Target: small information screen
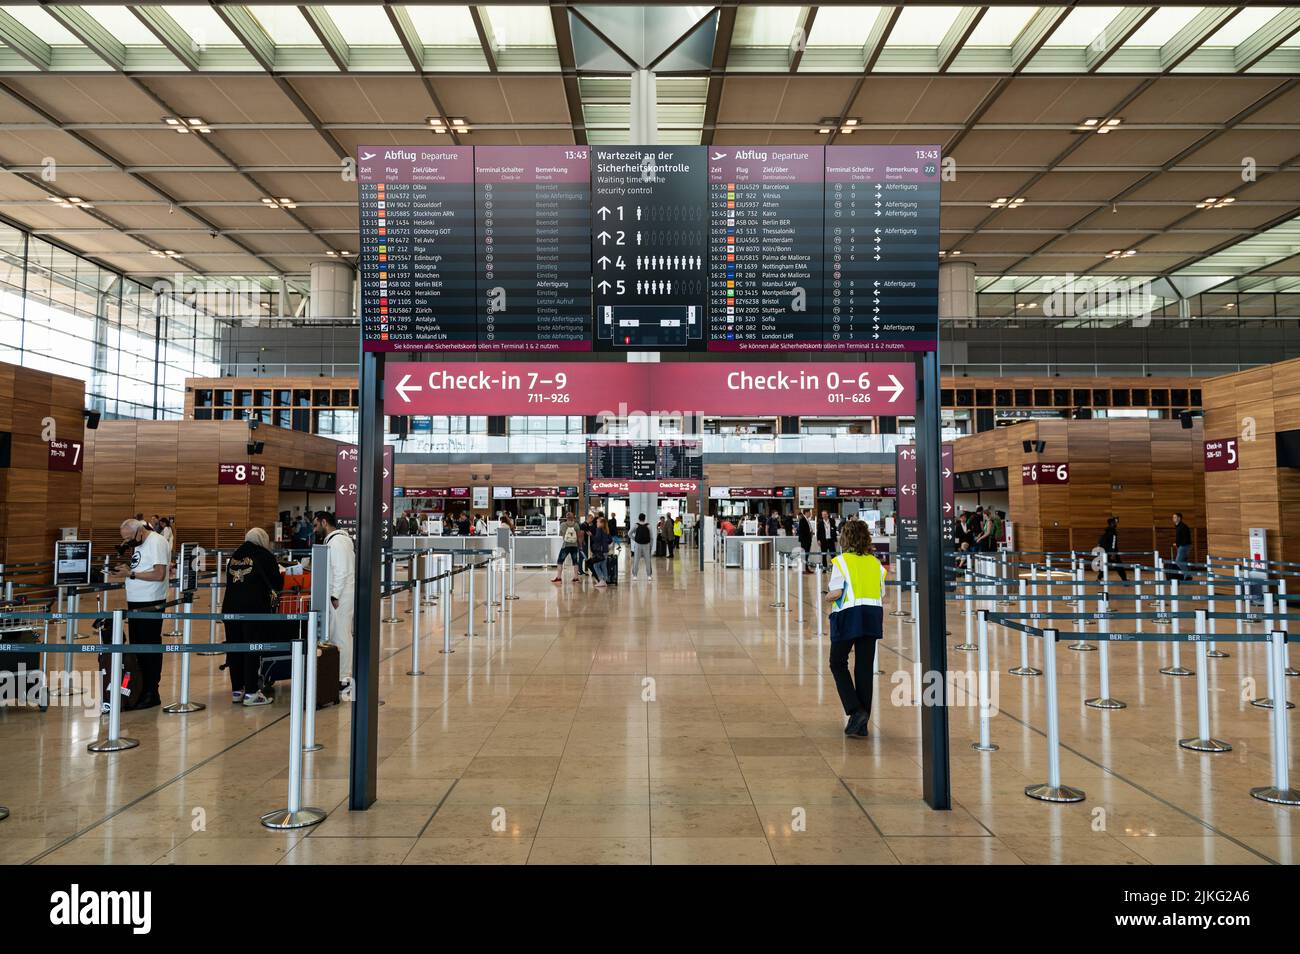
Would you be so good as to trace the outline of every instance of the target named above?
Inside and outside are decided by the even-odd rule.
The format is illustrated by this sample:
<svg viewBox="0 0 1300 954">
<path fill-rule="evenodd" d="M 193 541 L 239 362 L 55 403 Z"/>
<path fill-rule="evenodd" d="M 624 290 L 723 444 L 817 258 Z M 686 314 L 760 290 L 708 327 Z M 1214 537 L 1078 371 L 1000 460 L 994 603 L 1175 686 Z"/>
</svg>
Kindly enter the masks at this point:
<svg viewBox="0 0 1300 954">
<path fill-rule="evenodd" d="M 54 582 L 56 586 L 83 586 L 90 584 L 91 570 L 91 541 L 65 540 L 55 542 L 54 565 Z"/>
</svg>

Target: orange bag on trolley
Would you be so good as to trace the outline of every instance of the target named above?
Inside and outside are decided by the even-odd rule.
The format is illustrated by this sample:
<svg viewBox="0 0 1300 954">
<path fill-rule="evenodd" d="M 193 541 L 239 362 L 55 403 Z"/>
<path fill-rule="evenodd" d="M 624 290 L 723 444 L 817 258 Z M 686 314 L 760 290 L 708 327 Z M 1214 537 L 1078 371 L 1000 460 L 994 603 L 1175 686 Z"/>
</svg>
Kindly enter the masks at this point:
<svg viewBox="0 0 1300 954">
<path fill-rule="evenodd" d="M 311 573 L 287 574 L 283 577 L 283 587 L 280 594 L 277 608 L 278 612 L 286 614 L 306 613 L 310 611 L 311 579 Z"/>
</svg>

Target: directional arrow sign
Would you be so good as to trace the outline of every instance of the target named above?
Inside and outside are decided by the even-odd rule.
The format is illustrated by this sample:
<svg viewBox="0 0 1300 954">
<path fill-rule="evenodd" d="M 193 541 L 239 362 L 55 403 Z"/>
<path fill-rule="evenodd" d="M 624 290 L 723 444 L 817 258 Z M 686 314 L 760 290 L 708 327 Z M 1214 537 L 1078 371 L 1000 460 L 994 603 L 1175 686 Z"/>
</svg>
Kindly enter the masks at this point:
<svg viewBox="0 0 1300 954">
<path fill-rule="evenodd" d="M 402 401 L 409 404 L 411 399 L 408 395 L 411 392 L 418 392 L 423 390 L 422 385 L 413 385 L 409 384 L 411 376 L 410 373 L 402 376 L 401 380 L 395 385 L 395 390 Z"/>
<path fill-rule="evenodd" d="M 887 374 L 891 384 L 884 386 L 879 386 L 876 390 L 891 392 L 891 396 L 888 401 L 892 404 L 898 401 L 900 395 L 904 393 L 905 387 L 894 374 Z"/>
<path fill-rule="evenodd" d="M 607 207 L 601 206 L 597 211 L 602 220 L 606 220 L 611 213 L 611 210 Z"/>
</svg>

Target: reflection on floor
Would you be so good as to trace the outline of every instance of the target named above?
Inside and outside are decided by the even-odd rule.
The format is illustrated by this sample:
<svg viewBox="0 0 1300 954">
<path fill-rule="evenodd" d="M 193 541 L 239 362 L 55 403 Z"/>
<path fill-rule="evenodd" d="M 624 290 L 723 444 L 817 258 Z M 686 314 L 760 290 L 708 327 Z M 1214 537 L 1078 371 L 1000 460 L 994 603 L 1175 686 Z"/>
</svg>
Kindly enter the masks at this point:
<svg viewBox="0 0 1300 954">
<path fill-rule="evenodd" d="M 1291 863 L 1300 853 L 1300 809 L 1273 807 L 1248 797 L 1248 788 L 1270 783 L 1268 711 L 1249 706 L 1250 679 L 1264 685 L 1264 655 L 1259 645 L 1225 646 L 1232 656 L 1211 662 L 1210 700 L 1214 734 L 1235 746 L 1225 755 L 1180 750 L 1175 740 L 1195 734 L 1195 679 L 1160 675 L 1169 644 L 1117 645 L 1112 655 L 1112 693 L 1129 708 L 1106 712 L 1082 706 L 1096 693 L 1098 654 L 1059 650 L 1063 780 L 1087 791 L 1082 804 L 1048 805 L 1024 797 L 1024 786 L 1045 780 L 1043 679 L 1006 675 L 1019 657 L 1019 635 L 995 630 L 991 638 L 999 713 L 992 721 L 993 754 L 970 749 L 979 727 L 974 706 L 951 709 L 954 810 L 932 813 L 920 799 L 919 709 L 905 704 L 913 657 L 911 625 L 888 615 L 870 739 L 847 739 L 812 613 L 813 577 L 805 577 L 808 623 L 772 608 L 772 576 L 657 560 L 656 578 L 604 590 L 549 582 L 550 573 L 521 571 L 504 621 L 487 626 L 480 604 L 474 641 L 466 640 L 464 594 L 456 595 L 455 653 L 442 656 L 439 614 L 424 614 L 423 676 L 410 677 L 410 620 L 384 627 L 379 802 L 364 814 L 347 811 L 348 708 L 322 710 L 317 727 L 324 750 L 305 756 L 306 803 L 330 810 L 328 820 L 312 830 L 280 834 L 261 828 L 259 814 L 285 805 L 288 747 L 287 693 L 270 708 L 232 707 L 220 657 L 194 657 L 193 696 L 209 706 L 198 714 L 126 713 L 123 732 L 142 741 L 132 752 L 94 756 L 85 746 L 101 733 L 99 716 L 71 707 L 0 710 L 1 800 L 14 814 L 0 825 L 0 862 L 77 863 L 1080 863 Z M 951 647 L 963 640 L 963 605 L 949 603 Z M 163 701 L 176 698 L 177 658 L 168 658 Z M 952 666 L 975 666 L 973 654 L 950 651 Z"/>
</svg>

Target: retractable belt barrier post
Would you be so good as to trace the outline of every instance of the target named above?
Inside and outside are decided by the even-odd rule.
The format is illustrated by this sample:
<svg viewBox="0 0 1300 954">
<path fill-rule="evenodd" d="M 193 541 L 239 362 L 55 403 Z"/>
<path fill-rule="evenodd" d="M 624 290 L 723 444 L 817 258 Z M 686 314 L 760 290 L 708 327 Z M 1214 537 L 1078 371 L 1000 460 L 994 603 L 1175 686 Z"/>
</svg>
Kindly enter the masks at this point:
<svg viewBox="0 0 1300 954">
<path fill-rule="evenodd" d="M 988 611 L 981 608 L 978 612 L 978 679 L 977 683 L 979 714 L 979 740 L 971 745 L 977 751 L 989 752 L 998 750 L 998 746 L 991 741 L 990 683 L 988 649 L 987 650 Z"/>
<path fill-rule="evenodd" d="M 769 606 L 778 610 L 785 605 L 782 596 L 782 581 L 783 573 L 784 555 L 774 552 L 773 557 L 773 561 L 775 592 L 774 599 Z M 772 543 L 775 549 L 775 537 Z M 778 620 L 780 615 L 778 611 Z"/>
<path fill-rule="evenodd" d="M 411 637 L 412 641 L 411 662 L 411 667 L 406 674 L 410 676 L 416 676 L 425 674 L 420 668 L 421 582 L 417 577 L 414 582 L 414 586 L 412 594 L 412 607 L 411 620 L 412 624 Z"/>
<path fill-rule="evenodd" d="M 1276 695 L 1273 679 L 1274 656 L 1271 651 L 1266 653 L 1267 669 L 1266 685 L 1269 693 L 1266 697 L 1253 700 L 1250 705 L 1260 708 L 1271 709 L 1275 706 L 1273 701 Z M 1264 614 L 1266 618 L 1274 613 L 1275 603 L 1274 596 L 1271 590 L 1266 589 L 1264 593 Z M 1285 704 L 1288 709 L 1296 707 L 1289 701 Z"/>
<path fill-rule="evenodd" d="M 396 585 L 395 574 L 396 566 L 394 554 L 390 551 L 383 561 L 383 566 L 386 573 L 386 582 L 389 598 L 388 617 L 382 619 L 381 622 L 390 624 L 400 622 L 400 618 L 397 614 L 396 601 Z"/>
<path fill-rule="evenodd" d="M 1085 701 L 1087 707 L 1102 709 L 1119 709 L 1126 708 L 1126 704 L 1110 696 L 1109 661 L 1109 638 L 1101 641 L 1099 652 L 1099 696 Z M 1110 607 L 1108 594 L 1102 593 L 1102 610 L 1098 621 L 1100 633 L 1108 635 L 1110 631 L 1109 620 Z"/>
<path fill-rule="evenodd" d="M 453 560 L 451 556 L 447 555 L 444 562 L 440 560 L 445 571 L 440 581 L 443 622 L 443 648 L 439 651 L 444 654 L 450 654 L 454 652 L 451 646 L 451 629 L 452 609 L 451 576 L 450 571 Z"/>
<path fill-rule="evenodd" d="M 815 591 L 814 604 L 816 608 L 815 612 L 817 623 L 816 634 L 819 640 L 823 635 L 824 613 L 822 602 L 822 578 L 823 568 L 820 560 L 814 568 L 815 574 Z"/>
<path fill-rule="evenodd" d="M 485 624 L 489 626 L 494 622 L 493 611 L 495 600 L 495 555 L 488 559 L 485 571 L 487 591 L 485 619 Z M 579 554 L 579 560 L 583 559 Z"/>
<path fill-rule="evenodd" d="M 1278 579 L 1278 600 L 1280 604 L 1277 610 L 1283 614 L 1287 614 L 1289 604 L 1285 579 Z M 1284 662 L 1283 671 L 1285 676 L 1292 677 L 1300 676 L 1300 671 L 1291 667 L 1289 663 L 1289 638 L 1284 644 Z M 1288 632 L 1288 625 L 1284 620 L 1280 626 L 1284 634 Z"/>
<path fill-rule="evenodd" d="M 1171 645 L 1171 665 L 1159 670 L 1162 674 L 1181 677 L 1192 675 L 1192 671 L 1181 666 L 1181 641 L 1173 641 Z M 1172 629 L 1174 634 L 1179 634 L 1181 630 L 1181 624 L 1178 616 L 1179 610 L 1179 581 L 1173 580 L 1168 582 L 1169 590 L 1171 617 L 1168 622 Z"/>
<path fill-rule="evenodd" d="M 1197 705 L 1197 737 L 1179 740 L 1178 745 L 1183 748 L 1199 752 L 1216 753 L 1231 751 L 1232 747 L 1229 743 L 1212 737 L 1210 722 L 1208 692 L 1208 667 L 1207 662 L 1208 650 L 1206 641 L 1198 639 L 1196 643 L 1197 664 L 1196 675 Z M 1196 610 L 1196 628 L 1198 633 L 1203 634 L 1208 633 L 1207 622 L 1212 627 L 1214 620 L 1208 618 L 1205 610 Z M 1213 612 L 1213 603 L 1210 603 L 1210 612 Z"/>
<path fill-rule="evenodd" d="M 316 707 L 318 672 L 317 654 L 320 633 L 318 613 L 314 610 L 309 612 L 306 630 L 303 641 L 305 647 L 304 654 L 307 662 L 305 681 L 305 712 L 302 747 L 303 753 L 321 750 L 324 746 L 316 740 Z"/>
<path fill-rule="evenodd" d="M 170 714 L 187 714 L 204 710 L 207 705 L 200 703 L 192 702 L 189 697 L 191 678 L 191 661 L 189 653 L 183 653 L 180 662 L 180 698 L 178 702 L 162 707 L 162 712 Z M 181 628 L 182 644 L 187 646 L 191 644 L 191 630 L 192 596 L 183 603 L 184 617 Z"/>
<path fill-rule="evenodd" d="M 1041 675 L 1041 671 L 1029 665 L 1029 636 L 1023 629 L 1020 633 L 1020 664 L 1008 670 L 1010 674 L 1021 676 L 1034 676 Z M 1027 582 L 1023 577 L 1018 580 L 1019 590 L 1019 612 L 1023 616 L 1026 610 L 1026 594 Z M 1037 613 L 1037 599 L 1033 603 L 1033 611 Z M 1036 574 L 1035 578 L 1034 593 L 1036 598 L 1037 591 Z"/>
<path fill-rule="evenodd" d="M 324 820 L 326 813 L 320 809 L 302 806 L 303 721 L 304 717 L 304 686 L 305 656 L 308 641 L 294 641 L 291 650 L 291 686 L 289 774 L 287 807 L 261 815 L 261 825 L 274 830 L 296 829 L 312 826 Z M 314 711 L 314 697 L 310 703 Z M 312 668 L 315 662 L 313 651 Z"/>
<path fill-rule="evenodd" d="M 802 625 L 804 622 L 804 598 L 805 584 L 804 579 L 807 562 L 807 554 L 800 549 L 798 552 L 800 555 L 799 568 L 796 572 L 795 577 L 797 584 L 797 622 Z"/>
<path fill-rule="evenodd" d="M 515 584 L 515 539 L 512 533 L 509 538 L 508 554 L 509 566 L 509 593 L 505 598 L 509 600 L 517 600 Z"/>
<path fill-rule="evenodd" d="M 1086 796 L 1082 790 L 1062 784 L 1060 772 L 1060 752 L 1056 646 L 1059 634 L 1054 628 L 1042 631 L 1045 678 L 1047 733 L 1048 779 L 1045 783 L 1027 786 L 1024 791 L 1027 796 L 1039 800 L 1051 802 L 1081 802 Z"/>
<path fill-rule="evenodd" d="M 906 559 L 901 553 L 898 558 L 899 576 L 899 584 L 896 594 L 896 607 L 889 615 L 899 617 L 906 617 L 907 613 L 903 608 L 903 599 L 906 586 L 906 575 L 902 572 L 907 564 Z M 821 570 L 821 561 L 819 561 L 816 568 L 819 574 Z M 817 591 L 820 595 L 820 584 Z"/>
<path fill-rule="evenodd" d="M 955 646 L 955 650 L 968 652 L 978 650 L 977 646 L 973 640 L 973 617 L 975 610 L 975 604 L 971 601 L 963 601 L 963 610 L 965 633 L 964 642 Z M 974 577 L 972 569 L 968 566 L 964 573 L 965 587 L 966 594 L 979 596 L 979 585 L 973 582 Z"/>
<path fill-rule="evenodd" d="M 1251 797 L 1274 804 L 1300 805 L 1300 791 L 1291 788 L 1289 778 L 1289 752 L 1288 719 L 1285 711 L 1293 705 L 1286 701 L 1285 663 L 1286 651 L 1286 633 L 1279 630 L 1272 632 L 1268 647 L 1270 662 L 1269 671 L 1271 696 L 1276 700 L 1281 700 L 1286 705 L 1273 707 L 1272 718 L 1271 747 L 1273 767 L 1273 785 L 1254 788 L 1250 790 Z"/>
<path fill-rule="evenodd" d="M 110 664 L 109 711 L 108 736 L 87 745 L 88 751 L 99 753 L 104 752 L 115 752 L 135 748 L 140 744 L 138 740 L 121 736 L 121 691 L 123 658 L 121 652 L 113 652 Z M 124 615 L 122 610 L 114 610 L 112 618 L 112 642 L 114 646 L 122 646 L 124 634 Z"/>
<path fill-rule="evenodd" d="M 467 591 L 467 638 L 474 638 L 474 610 L 475 604 L 474 565 L 467 557 L 465 565 L 468 578 Z"/>
</svg>

